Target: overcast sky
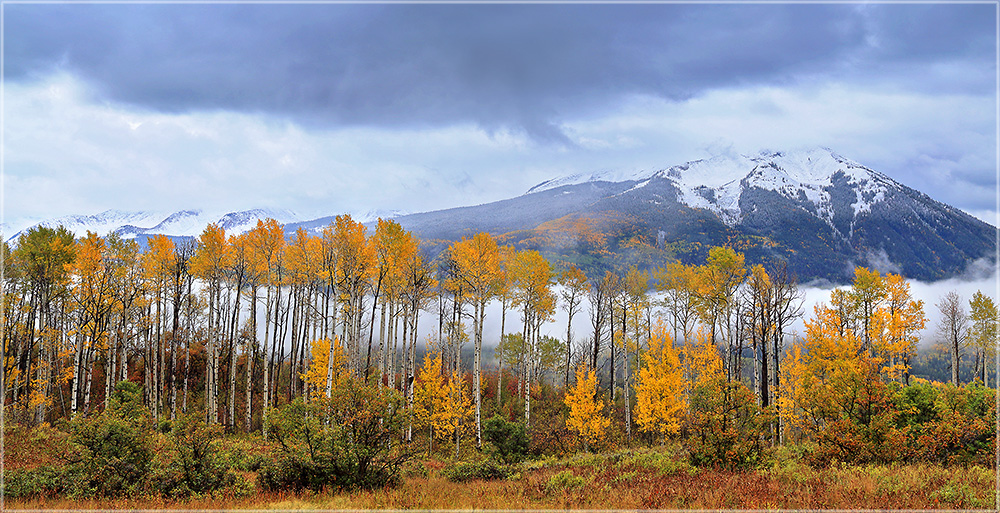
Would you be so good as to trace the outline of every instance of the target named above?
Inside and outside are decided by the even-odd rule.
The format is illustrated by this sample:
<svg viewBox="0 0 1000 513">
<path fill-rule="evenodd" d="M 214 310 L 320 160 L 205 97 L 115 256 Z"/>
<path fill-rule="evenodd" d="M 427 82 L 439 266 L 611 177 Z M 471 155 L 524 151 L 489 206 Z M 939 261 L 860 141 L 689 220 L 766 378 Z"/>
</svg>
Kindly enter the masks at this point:
<svg viewBox="0 0 1000 513">
<path fill-rule="evenodd" d="M 487 202 L 518 195 L 543 180 L 569 173 L 662 168 L 719 153 L 826 147 L 990 222 L 995 222 L 997 142 L 996 5 L 678 5 L 96 5 L 6 4 L 4 8 L 4 220 L 10 225 L 70 214 L 92 214 L 108 209 L 143 210 L 287 208 L 306 218 L 373 209 L 421 211 Z"/>
</svg>

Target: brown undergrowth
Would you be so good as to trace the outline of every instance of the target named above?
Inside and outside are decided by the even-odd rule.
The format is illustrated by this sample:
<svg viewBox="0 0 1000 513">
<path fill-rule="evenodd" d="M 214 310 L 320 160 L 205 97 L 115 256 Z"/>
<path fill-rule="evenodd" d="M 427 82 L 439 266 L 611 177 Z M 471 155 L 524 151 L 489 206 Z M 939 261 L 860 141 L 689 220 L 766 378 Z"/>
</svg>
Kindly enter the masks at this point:
<svg viewBox="0 0 1000 513">
<path fill-rule="evenodd" d="M 323 509 L 747 509 L 986 509 L 994 505 L 994 472 L 979 466 L 943 466 L 926 464 L 812 467 L 793 460 L 777 462 L 768 468 L 745 471 L 697 469 L 668 451 L 646 449 L 605 455 L 578 455 L 558 460 L 551 458 L 524 463 L 510 479 L 490 481 L 475 480 L 461 483 L 447 481 L 440 472 L 446 463 L 436 458 L 421 463 L 424 472 L 409 474 L 400 486 L 378 490 L 337 493 L 270 494 L 258 493 L 244 497 L 217 496 L 176 502 L 159 498 L 76 501 L 58 498 L 31 499 L 6 503 L 8 509 L 271 509 L 282 510 Z"/>
</svg>

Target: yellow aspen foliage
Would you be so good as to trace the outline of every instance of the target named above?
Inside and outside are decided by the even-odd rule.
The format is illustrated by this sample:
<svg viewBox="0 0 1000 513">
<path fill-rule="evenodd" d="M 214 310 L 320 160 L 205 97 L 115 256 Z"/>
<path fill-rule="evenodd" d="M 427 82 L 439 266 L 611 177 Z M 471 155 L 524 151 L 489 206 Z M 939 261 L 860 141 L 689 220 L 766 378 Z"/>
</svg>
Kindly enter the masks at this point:
<svg viewBox="0 0 1000 513">
<path fill-rule="evenodd" d="M 636 421 L 643 431 L 665 435 L 678 433 L 680 426 L 680 419 L 685 407 L 683 373 L 677 353 L 673 348 L 672 339 L 663 323 L 658 323 L 649 341 L 649 348 L 642 356 L 643 365 L 639 372 L 636 388 Z"/>
<path fill-rule="evenodd" d="M 474 411 L 472 402 L 461 379 L 456 376 L 449 377 L 444 374 L 441 353 L 426 354 L 415 391 L 414 416 L 418 427 L 431 427 L 437 439 L 446 439 L 454 435 L 457 430 L 461 430 Z"/>
<path fill-rule="evenodd" d="M 190 262 L 192 274 L 202 279 L 209 280 L 215 280 L 220 278 L 223 271 L 229 264 L 226 235 L 224 229 L 214 223 L 207 226 L 198 240 L 199 246 Z"/>
<path fill-rule="evenodd" d="M 330 349 L 333 345 L 333 387 L 337 386 L 342 378 L 346 375 L 346 359 L 344 350 L 338 338 L 334 337 L 332 345 L 330 339 L 322 339 L 314 340 L 311 345 L 311 360 L 308 370 L 300 377 L 311 385 L 310 389 L 312 393 L 320 394 L 326 387 L 328 372 L 328 362 L 330 362 Z"/>
<path fill-rule="evenodd" d="M 603 439 L 606 430 L 610 424 L 610 420 L 604 413 L 604 406 L 603 399 L 598 399 L 596 387 L 597 381 L 596 375 L 592 370 L 588 371 L 582 366 L 576 370 L 576 386 L 565 396 L 565 403 L 570 410 L 567 420 L 567 427 L 578 434 L 588 449 L 593 444 Z"/>
<path fill-rule="evenodd" d="M 433 354 L 428 353 L 424 359 L 423 365 L 418 375 L 418 381 L 415 391 L 414 416 L 418 427 L 429 427 L 435 430 L 438 437 L 446 436 L 449 434 L 441 429 L 445 426 L 440 421 L 444 413 L 444 405 L 448 398 L 446 383 L 442 371 L 442 359 L 440 353 Z"/>
<path fill-rule="evenodd" d="M 887 302 L 881 313 L 886 320 L 886 327 L 881 338 L 881 343 L 877 348 L 883 351 L 895 364 L 888 369 L 893 378 L 908 370 L 908 362 L 911 356 L 915 354 L 918 340 L 917 333 L 925 327 L 927 320 L 923 311 L 923 301 L 913 299 L 910 293 L 910 286 L 901 275 L 887 274 L 885 280 Z M 902 358 L 896 361 L 897 356 Z"/>
<path fill-rule="evenodd" d="M 468 422 L 472 417 L 475 411 L 473 402 L 468 389 L 463 379 L 457 375 L 452 375 L 447 383 L 446 393 L 447 399 L 444 406 L 440 422 L 443 426 L 441 431 L 456 434 L 462 433 L 470 426 Z"/>
<path fill-rule="evenodd" d="M 683 367 L 685 374 L 685 381 L 690 391 L 703 385 L 723 378 L 724 374 L 723 363 L 716 346 L 709 340 L 703 329 L 699 328 L 693 341 L 689 340 L 685 343 L 682 353 L 684 361 Z"/>
<path fill-rule="evenodd" d="M 878 357 L 871 357 L 864 349 L 864 340 L 852 331 L 839 332 L 840 321 L 838 310 L 822 305 L 817 305 L 814 310 L 814 318 L 805 322 L 806 336 L 791 347 L 784 360 L 781 398 L 778 402 L 780 416 L 790 425 L 808 431 L 822 430 L 824 420 L 838 417 L 845 408 L 851 408 L 859 386 L 873 378 L 872 369 L 878 369 L 882 359 Z"/>
</svg>

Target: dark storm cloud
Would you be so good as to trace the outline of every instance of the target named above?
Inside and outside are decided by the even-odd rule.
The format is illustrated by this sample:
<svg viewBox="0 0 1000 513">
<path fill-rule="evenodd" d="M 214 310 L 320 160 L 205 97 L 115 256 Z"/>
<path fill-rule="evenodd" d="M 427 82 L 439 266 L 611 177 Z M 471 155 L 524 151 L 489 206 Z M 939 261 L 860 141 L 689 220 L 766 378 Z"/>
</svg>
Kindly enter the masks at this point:
<svg viewBox="0 0 1000 513">
<path fill-rule="evenodd" d="M 916 64 L 949 59 L 993 59 L 993 6 L 720 5 L 415 5 L 8 5 L 6 13 L 6 78 L 28 79 L 58 68 L 79 75 L 92 84 L 103 98 L 167 112 L 219 109 L 284 115 L 309 125 L 432 126 L 471 121 L 489 130 L 518 127 L 537 140 L 566 142 L 558 123 L 605 108 L 623 95 L 643 94 L 677 100 L 693 97 L 711 88 L 790 83 L 802 76 L 861 76 L 890 69 L 905 75 Z"/>
</svg>

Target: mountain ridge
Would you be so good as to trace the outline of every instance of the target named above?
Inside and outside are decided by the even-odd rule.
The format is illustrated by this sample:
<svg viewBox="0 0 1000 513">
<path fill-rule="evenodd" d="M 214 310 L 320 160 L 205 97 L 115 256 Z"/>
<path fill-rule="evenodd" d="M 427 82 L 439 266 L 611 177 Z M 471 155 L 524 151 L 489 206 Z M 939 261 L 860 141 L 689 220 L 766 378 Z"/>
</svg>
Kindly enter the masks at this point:
<svg viewBox="0 0 1000 513">
<path fill-rule="evenodd" d="M 544 181 L 518 196 L 486 204 L 410 214 L 397 211 L 369 211 L 353 217 L 370 225 L 378 218 L 392 218 L 426 242 L 424 247 L 432 257 L 456 240 L 483 230 L 519 247 L 540 250 L 552 259 L 574 261 L 594 273 L 615 265 L 654 266 L 676 258 L 687 263 L 702 261 L 709 246 L 728 245 L 746 253 L 749 264 L 785 261 L 802 280 L 820 279 L 838 283 L 848 281 L 855 265 L 865 265 L 927 281 L 959 275 L 973 262 L 994 257 L 996 228 L 960 210 L 939 202 L 876 171 L 825 148 L 787 152 L 765 150 L 753 155 L 721 155 L 665 168 L 626 172 L 577 173 Z M 254 209 L 212 217 L 193 209 L 165 215 L 108 211 L 92 216 L 67 216 L 79 229 L 87 222 L 126 237 L 146 237 L 155 233 L 187 237 L 197 236 L 208 222 L 218 222 L 230 233 L 241 233 L 268 216 L 280 221 L 289 235 L 299 228 L 316 235 L 334 220 L 334 215 L 304 221 L 289 211 Z"/>
</svg>

